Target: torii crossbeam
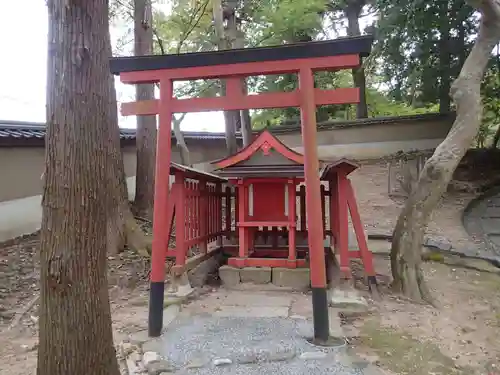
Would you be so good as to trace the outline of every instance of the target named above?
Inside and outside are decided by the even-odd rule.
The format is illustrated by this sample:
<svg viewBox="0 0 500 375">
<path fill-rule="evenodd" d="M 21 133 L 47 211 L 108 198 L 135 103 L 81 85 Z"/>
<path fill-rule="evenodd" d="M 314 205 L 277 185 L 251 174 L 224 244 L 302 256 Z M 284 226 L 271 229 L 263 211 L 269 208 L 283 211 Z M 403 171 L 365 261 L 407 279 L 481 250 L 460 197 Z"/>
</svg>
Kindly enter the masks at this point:
<svg viewBox="0 0 500 375">
<path fill-rule="evenodd" d="M 171 125 L 173 113 L 292 107 L 300 107 L 303 144 L 304 148 L 307 219 L 309 224 L 308 237 L 315 340 L 326 341 L 329 335 L 327 289 L 320 190 L 319 165 L 317 150 L 316 106 L 331 104 L 359 104 L 360 93 L 358 88 L 341 88 L 334 90 L 322 90 L 314 87 L 314 72 L 319 71 L 349 69 L 359 67 L 362 58 L 370 53 L 373 39 L 370 35 L 326 41 L 305 43 L 272 47 L 183 54 L 117 58 L 110 59 L 110 68 L 112 73 L 120 76 L 121 82 L 129 84 L 160 83 L 160 100 L 141 101 L 122 104 L 122 115 L 159 115 L 159 126 L 157 142 L 151 284 L 150 297 L 149 336 L 159 336 L 162 328 L 162 320 L 165 272 L 164 264 L 169 238 L 165 230 L 169 197 L 169 171 L 171 159 Z M 249 76 L 298 73 L 299 89 L 292 92 L 251 95 L 244 94 L 241 79 Z M 219 97 L 180 99 L 174 98 L 173 85 L 174 80 L 221 79 L 226 80 L 226 95 Z"/>
</svg>

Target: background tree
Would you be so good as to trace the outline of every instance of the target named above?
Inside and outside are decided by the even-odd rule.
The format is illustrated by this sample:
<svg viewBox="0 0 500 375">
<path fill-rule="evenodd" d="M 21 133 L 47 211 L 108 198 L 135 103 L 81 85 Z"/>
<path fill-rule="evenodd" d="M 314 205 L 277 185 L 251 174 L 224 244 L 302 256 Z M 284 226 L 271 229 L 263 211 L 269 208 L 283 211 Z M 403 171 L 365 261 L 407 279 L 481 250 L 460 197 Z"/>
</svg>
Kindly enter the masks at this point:
<svg viewBox="0 0 500 375">
<path fill-rule="evenodd" d="M 107 254 L 108 246 L 106 227 L 109 209 L 115 203 L 110 194 L 112 188 L 109 176 L 115 165 L 109 150 L 110 129 L 116 128 L 116 106 L 110 94 L 113 83 L 109 70 L 108 59 L 111 53 L 108 18 L 108 0 L 99 0 L 80 2 L 69 2 L 61 0 L 48 0 L 49 23 L 48 52 L 46 171 L 42 203 L 43 207 L 40 254 L 41 272 L 41 296 L 37 375 L 86 375 L 90 373 L 97 375 L 118 375 L 119 371 L 113 343 L 107 280 Z M 110 110 L 113 106 L 115 110 L 114 116 Z"/>
<path fill-rule="evenodd" d="M 457 116 L 452 128 L 446 138 L 436 149 L 432 157 L 428 159 L 422 171 L 416 187 L 411 193 L 398 219 L 394 232 L 391 253 L 391 265 L 395 288 L 416 301 L 425 301 L 432 302 L 432 297 L 425 283 L 420 266 L 421 258 L 421 249 L 425 230 L 434 209 L 449 183 L 457 166 L 476 136 L 480 127 L 482 114 L 481 97 L 481 83 L 491 57 L 491 52 L 500 40 L 500 3 L 495 0 L 485 0 L 474 3 L 481 14 L 480 27 L 476 41 L 459 74 L 452 86 L 452 94 L 457 110 Z"/>
<path fill-rule="evenodd" d="M 136 147 L 137 160 L 136 165 L 136 173 L 135 204 L 136 212 L 141 216 L 151 219 L 153 210 L 154 192 L 155 159 L 156 151 L 156 116 L 137 116 Z M 137 56 L 149 55 L 153 54 L 153 16 L 151 0 L 134 0 L 134 54 Z M 136 86 L 136 100 L 151 100 L 155 97 L 153 84 L 140 84 Z"/>
</svg>

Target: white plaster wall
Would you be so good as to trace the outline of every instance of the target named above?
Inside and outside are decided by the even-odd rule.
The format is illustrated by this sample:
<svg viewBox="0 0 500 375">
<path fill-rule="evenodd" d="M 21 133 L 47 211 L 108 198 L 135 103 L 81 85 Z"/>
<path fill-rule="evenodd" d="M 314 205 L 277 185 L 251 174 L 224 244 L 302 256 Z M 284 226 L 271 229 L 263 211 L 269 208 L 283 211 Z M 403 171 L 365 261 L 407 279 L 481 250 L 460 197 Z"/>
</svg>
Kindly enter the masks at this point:
<svg viewBox="0 0 500 375">
<path fill-rule="evenodd" d="M 20 236 L 32 233 L 40 229 L 42 216 L 42 209 L 41 205 L 42 195 L 36 195 L 36 196 L 0 202 L 0 242 L 5 241 Z M 129 195 L 129 199 L 133 200 L 135 193 L 135 177 L 129 177 L 127 181 Z"/>
</svg>

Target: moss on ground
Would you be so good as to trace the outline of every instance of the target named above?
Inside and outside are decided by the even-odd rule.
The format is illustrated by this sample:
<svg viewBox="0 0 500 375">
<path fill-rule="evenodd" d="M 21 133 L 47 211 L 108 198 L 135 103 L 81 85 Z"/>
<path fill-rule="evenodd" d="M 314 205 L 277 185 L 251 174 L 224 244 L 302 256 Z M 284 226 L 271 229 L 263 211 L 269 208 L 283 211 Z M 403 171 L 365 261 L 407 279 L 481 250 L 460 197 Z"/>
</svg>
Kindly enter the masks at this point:
<svg viewBox="0 0 500 375">
<path fill-rule="evenodd" d="M 452 359 L 442 354 L 438 347 L 431 343 L 425 342 L 421 342 L 415 339 L 408 333 L 389 328 L 381 327 L 375 319 L 367 322 L 362 329 L 362 345 L 369 348 L 379 357 L 381 367 L 386 368 L 396 374 L 427 375 L 431 374 L 438 375 L 472 375 L 474 372 L 469 369 L 458 368 Z"/>
</svg>

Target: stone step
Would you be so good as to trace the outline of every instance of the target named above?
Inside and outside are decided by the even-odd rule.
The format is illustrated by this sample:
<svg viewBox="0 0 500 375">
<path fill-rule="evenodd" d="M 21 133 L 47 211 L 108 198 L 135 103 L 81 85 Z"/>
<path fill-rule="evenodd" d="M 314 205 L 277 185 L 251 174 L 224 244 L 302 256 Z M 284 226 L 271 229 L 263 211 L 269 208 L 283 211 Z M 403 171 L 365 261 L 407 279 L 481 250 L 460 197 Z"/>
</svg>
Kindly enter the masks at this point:
<svg viewBox="0 0 500 375">
<path fill-rule="evenodd" d="M 306 290 L 310 287 L 310 270 L 307 268 L 295 268 L 297 269 L 262 267 L 246 267 L 241 269 L 229 266 L 223 266 L 219 268 L 219 276 L 222 282 L 222 285 L 228 288 L 238 288 L 242 284 L 247 283 L 257 285 L 262 285 L 271 284 L 276 287 L 282 287 L 288 290 L 295 290 L 299 291 Z"/>
</svg>

